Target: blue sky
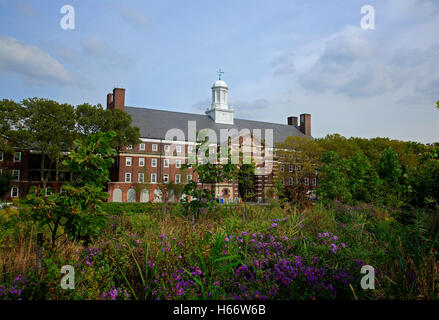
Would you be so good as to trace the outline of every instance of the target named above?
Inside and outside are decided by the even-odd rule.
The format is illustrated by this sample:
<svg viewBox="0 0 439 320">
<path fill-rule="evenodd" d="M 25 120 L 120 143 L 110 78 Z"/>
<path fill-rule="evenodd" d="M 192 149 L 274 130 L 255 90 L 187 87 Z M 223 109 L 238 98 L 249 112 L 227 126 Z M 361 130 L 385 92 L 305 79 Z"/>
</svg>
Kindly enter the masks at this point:
<svg viewBox="0 0 439 320">
<path fill-rule="evenodd" d="M 44 97 L 76 105 L 83 102 L 105 104 L 106 95 L 114 86 L 126 88 L 126 105 L 189 112 L 202 113 L 210 102 L 210 87 L 217 77 L 216 71 L 220 68 L 225 71 L 223 78 L 229 85 L 229 100 L 235 109 L 236 117 L 281 123 L 286 123 L 287 116 L 312 113 L 312 135 L 318 138 L 335 132 L 347 136 L 374 137 L 378 136 L 425 142 L 439 141 L 439 111 L 434 107 L 439 95 L 439 0 L 385 0 L 259 1 L 110 1 L 84 0 L 10 1 L 0 0 L 0 98 L 10 98 L 18 101 L 28 97 Z M 72 5 L 75 10 L 75 30 L 63 30 L 60 26 L 62 5 Z M 362 5 L 372 5 L 375 9 L 375 30 L 360 29 Z"/>
</svg>

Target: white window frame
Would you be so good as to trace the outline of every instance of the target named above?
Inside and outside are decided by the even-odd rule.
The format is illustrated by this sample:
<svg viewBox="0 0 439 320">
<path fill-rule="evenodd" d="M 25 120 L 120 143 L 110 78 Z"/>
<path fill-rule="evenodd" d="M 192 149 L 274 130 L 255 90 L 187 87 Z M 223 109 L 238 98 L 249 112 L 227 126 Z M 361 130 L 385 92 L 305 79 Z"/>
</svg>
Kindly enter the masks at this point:
<svg viewBox="0 0 439 320">
<path fill-rule="evenodd" d="M 130 172 L 126 172 L 128 173 L 125 173 L 125 182 L 131 183 L 132 181 L 132 174 Z M 126 178 L 130 177 L 129 178 L 129 179 Z"/>
<path fill-rule="evenodd" d="M 143 157 L 139 158 L 139 167 L 144 167 L 145 165 L 145 158 L 141 158 Z"/>
<path fill-rule="evenodd" d="M 169 183 L 169 174 L 164 174 L 163 177 L 163 183 Z"/>
<path fill-rule="evenodd" d="M 132 166 L 132 157 L 126 157 L 126 166 Z"/>
<path fill-rule="evenodd" d="M 51 195 L 55 192 L 55 189 L 53 188 L 47 188 L 46 186 L 45 191 L 45 196 L 47 197 Z M 50 190 L 52 191 L 49 191 Z"/>
<path fill-rule="evenodd" d="M 152 158 L 151 161 L 151 167 L 157 167 L 157 158 Z"/>
<path fill-rule="evenodd" d="M 193 151 L 193 146 L 189 145 L 191 146 L 188 146 L 188 154 L 191 154 Z"/>
<path fill-rule="evenodd" d="M 15 176 L 14 173 L 15 172 L 19 173 L 17 174 L 17 178 L 12 180 L 16 181 L 20 181 L 20 177 L 21 173 L 19 169 L 14 169 L 12 170 L 12 174 L 13 178 Z"/>
<path fill-rule="evenodd" d="M 192 176 L 193 175 L 189 174 L 187 176 L 187 182 L 193 181 L 192 180 Z"/>
<path fill-rule="evenodd" d="M 151 176 L 151 183 L 157 183 L 157 174 L 156 173 L 152 173 Z"/>
<path fill-rule="evenodd" d="M 152 151 L 158 151 L 158 144 L 152 144 Z"/>
<path fill-rule="evenodd" d="M 293 172 L 293 165 L 291 164 L 289 164 L 289 172 Z"/>
<path fill-rule="evenodd" d="M 13 158 L 13 162 L 21 162 L 21 152 L 15 152 Z M 16 156 L 18 153 L 18 160 L 16 160 Z"/>
<path fill-rule="evenodd" d="M 284 165 L 281 165 L 280 167 L 280 171 L 283 172 L 284 172 Z"/>
<path fill-rule="evenodd" d="M 317 184 L 317 179 L 315 178 L 313 178 L 312 183 L 313 186 L 316 186 Z"/>
<path fill-rule="evenodd" d="M 19 195 L 19 187 L 13 186 L 11 189 L 11 197 L 13 198 L 17 198 Z M 14 188 L 16 190 L 16 194 L 14 197 Z"/>
<path fill-rule="evenodd" d="M 302 166 L 298 165 L 295 167 L 297 172 L 300 172 L 301 171 L 301 167 Z"/>
<path fill-rule="evenodd" d="M 165 152 L 169 152 L 170 150 L 170 145 L 164 145 L 164 150 Z"/>
<path fill-rule="evenodd" d="M 127 150 L 132 150 L 133 148 L 133 146 L 131 145 L 129 145 L 127 146 L 126 147 Z"/>
<path fill-rule="evenodd" d="M 291 177 L 289 177 L 289 185 L 293 185 L 294 183 L 294 179 Z"/>
<path fill-rule="evenodd" d="M 145 143 L 140 143 L 139 146 L 139 150 L 141 151 L 145 151 L 146 147 Z"/>
<path fill-rule="evenodd" d="M 177 168 L 181 168 L 181 160 L 179 159 L 177 159 L 175 163 L 175 167 Z"/>
<path fill-rule="evenodd" d="M 164 168 L 169 168 L 169 159 L 164 159 Z"/>
<path fill-rule="evenodd" d="M 175 183 L 179 183 L 177 184 L 181 183 L 181 174 L 176 174 L 175 177 Z"/>
<path fill-rule="evenodd" d="M 182 146 L 178 145 L 176 147 L 176 151 L 177 153 L 181 153 L 182 151 Z"/>
<path fill-rule="evenodd" d="M 144 173 L 138 173 L 138 181 L 139 183 L 143 183 L 145 182 L 144 177 Z"/>
<path fill-rule="evenodd" d="M 0 151 L 0 161 L 4 161 L 4 152 L 2 151 Z"/>
<path fill-rule="evenodd" d="M 308 186 L 309 186 L 309 178 L 305 177 L 304 180 L 305 185 Z"/>
</svg>

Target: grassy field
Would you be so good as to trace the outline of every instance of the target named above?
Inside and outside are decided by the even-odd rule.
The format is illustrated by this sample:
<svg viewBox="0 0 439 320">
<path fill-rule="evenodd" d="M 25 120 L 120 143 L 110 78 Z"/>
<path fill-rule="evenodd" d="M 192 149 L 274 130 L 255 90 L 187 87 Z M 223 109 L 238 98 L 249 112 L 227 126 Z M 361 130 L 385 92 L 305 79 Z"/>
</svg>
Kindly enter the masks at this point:
<svg viewBox="0 0 439 320">
<path fill-rule="evenodd" d="M 317 204 L 307 209 L 274 202 L 266 206 L 250 205 L 219 205 L 212 210 L 205 212 L 196 220 L 182 215 L 180 205 L 142 204 L 106 204 L 107 223 L 100 236 L 88 243 L 71 241 L 65 237 L 58 239 L 54 250 L 47 243 L 43 247 L 43 268 L 39 272 L 35 267 L 35 245 L 37 232 L 43 232 L 46 240 L 48 236 L 47 230 L 40 230 L 12 207 L 0 210 L 0 299 L 251 299 L 437 299 L 439 295 L 439 266 L 437 258 L 438 213 L 394 210 L 366 204 L 355 207 L 335 203 L 325 206 Z M 63 290 L 60 285 L 62 276 L 60 270 L 63 265 L 72 265 L 75 269 L 75 290 Z M 375 290 L 362 289 L 360 283 L 364 275 L 360 271 L 365 264 L 375 268 Z"/>
</svg>

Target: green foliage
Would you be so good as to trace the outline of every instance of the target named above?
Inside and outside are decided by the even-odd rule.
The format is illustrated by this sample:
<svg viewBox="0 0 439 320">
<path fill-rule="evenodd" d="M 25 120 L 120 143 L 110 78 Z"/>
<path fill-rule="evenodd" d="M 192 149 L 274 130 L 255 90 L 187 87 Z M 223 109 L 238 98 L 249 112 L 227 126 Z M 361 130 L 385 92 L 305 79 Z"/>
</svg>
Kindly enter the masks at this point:
<svg viewBox="0 0 439 320">
<path fill-rule="evenodd" d="M 11 190 L 12 182 L 13 178 L 10 172 L 4 171 L 5 172 L 0 173 L 0 198 Z"/>
<path fill-rule="evenodd" d="M 349 189 L 350 193 L 354 199 L 360 201 L 371 202 L 377 195 L 378 187 L 380 183 L 378 176 L 375 170 L 371 165 L 368 159 L 361 151 L 357 151 L 354 156 L 349 159 L 346 164 L 347 168 L 347 185 Z"/>
<path fill-rule="evenodd" d="M 60 228 L 72 239 L 87 239 L 98 234 L 105 220 L 105 216 L 102 210 L 102 202 L 108 198 L 108 194 L 103 191 L 109 178 L 108 171 L 113 162 L 113 157 L 117 152 L 109 145 L 115 134 L 113 132 L 90 134 L 85 142 L 75 141 L 77 148 L 69 154 L 69 160 L 65 160 L 64 164 L 74 175 L 74 181 L 63 185 L 64 192 L 52 194 L 48 197 L 44 196 L 43 192 L 33 189 L 21 203 L 23 210 L 42 227 L 47 226 L 51 234 L 52 248 L 59 237 L 58 233 Z"/>
<path fill-rule="evenodd" d="M 319 174 L 319 185 L 317 189 L 317 195 L 325 199 L 338 200 L 344 202 L 348 202 L 353 198 L 348 185 L 347 165 L 346 161 L 340 158 L 337 153 L 333 151 L 329 151 L 322 156 L 322 166 L 318 168 Z"/>
</svg>

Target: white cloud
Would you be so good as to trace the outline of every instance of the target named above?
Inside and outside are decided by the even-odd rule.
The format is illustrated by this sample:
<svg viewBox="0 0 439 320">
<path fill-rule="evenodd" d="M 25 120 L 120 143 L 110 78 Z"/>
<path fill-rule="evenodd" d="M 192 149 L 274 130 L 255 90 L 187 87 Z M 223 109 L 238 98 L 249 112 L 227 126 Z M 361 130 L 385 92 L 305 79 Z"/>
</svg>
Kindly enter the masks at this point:
<svg viewBox="0 0 439 320">
<path fill-rule="evenodd" d="M 35 84 L 44 85 L 49 82 L 53 82 L 65 84 L 81 84 L 80 79 L 67 71 L 62 64 L 38 47 L 24 44 L 13 38 L 4 36 L 0 36 L 0 70 L 4 72 L 9 72 L 18 74 L 25 80 L 30 81 Z"/>
</svg>

